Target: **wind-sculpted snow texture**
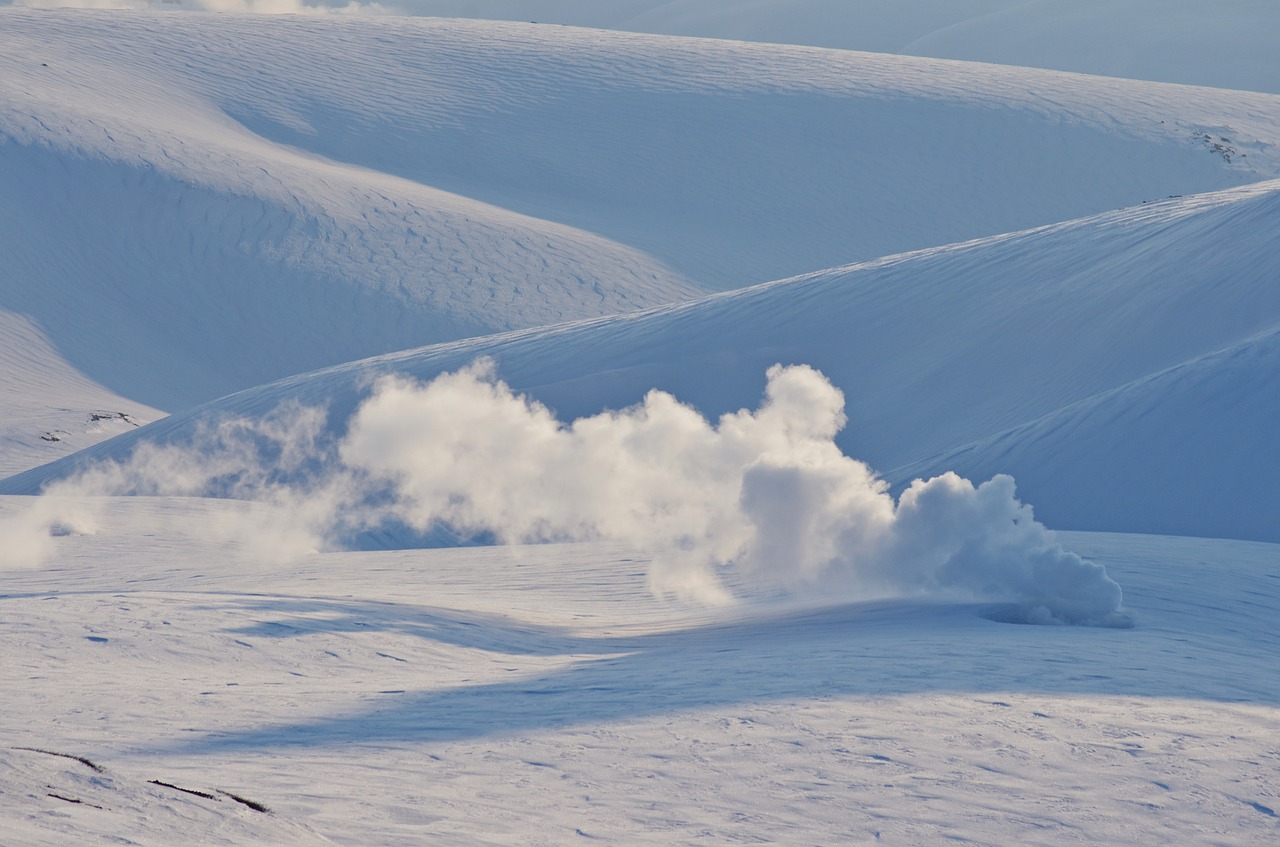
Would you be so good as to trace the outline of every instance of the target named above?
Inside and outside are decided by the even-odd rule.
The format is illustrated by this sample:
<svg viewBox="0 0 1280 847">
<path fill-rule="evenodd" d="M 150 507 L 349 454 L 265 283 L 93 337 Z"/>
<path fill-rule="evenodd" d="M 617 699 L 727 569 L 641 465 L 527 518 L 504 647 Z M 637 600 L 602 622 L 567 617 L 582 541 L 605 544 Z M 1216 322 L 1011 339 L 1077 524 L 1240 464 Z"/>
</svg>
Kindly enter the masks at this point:
<svg viewBox="0 0 1280 847">
<path fill-rule="evenodd" d="M 1280 7 L 1268 0 L 1041 0 L 790 0 L 781 3 L 728 0 L 403 0 L 364 2 L 357 0 L 166 0 L 162 7 L 148 0 L 11 0 L 16 6 L 141 9 L 156 8 L 280 14 L 406 14 L 548 23 L 673 35 L 779 43 L 912 55 L 1054 69 L 1128 78 L 1280 93 L 1280 76 L 1275 72 L 1274 33 L 1280 30 Z"/>
<path fill-rule="evenodd" d="M 993 468 L 1022 469 L 1018 482 L 1035 493 L 1039 510 L 1097 530 L 1126 531 L 1136 523 L 1148 532 L 1265 539 L 1280 538 L 1280 518 L 1275 505 L 1280 492 L 1266 469 L 1280 467 L 1280 442 L 1274 437 L 1280 422 L 1280 327 L 1108 391 L 1012 429 L 896 472 L 898 478 L 929 472 L 929 468 L 942 467 L 977 476 Z"/>
<path fill-rule="evenodd" d="M 170 412 L 278 377 L 360 357 L 475 334 L 622 312 L 848 262 L 1044 224 L 1162 197 L 1224 187 L 1279 174 L 1273 98 L 931 60 L 495 23 L 409 19 L 312 19 L 3 10 L 0 58 L 0 255 L 7 272 L 0 308 L 33 317 L 65 359 L 114 393 Z"/>
<path fill-rule="evenodd" d="M 1062 225 L 837 269 L 646 313 L 426 348 L 289 379 L 162 422 L 85 452 L 80 459 L 121 458 L 138 439 L 185 441 L 206 416 L 259 417 L 286 400 L 330 409 L 336 421 L 346 421 L 362 398 L 362 388 L 381 374 L 404 373 L 424 381 L 485 355 L 494 358 L 505 381 L 552 407 L 565 420 L 636 404 L 652 387 L 671 392 L 710 418 L 755 404 L 765 370 L 776 362 L 812 364 L 845 393 L 850 423 L 835 439 L 844 452 L 867 462 L 900 489 L 917 476 L 932 477 L 956 468 L 975 480 L 1009 472 L 1046 523 L 1057 528 L 1126 528 L 1269 540 L 1279 538 L 1271 504 L 1280 500 L 1275 475 L 1256 472 L 1275 455 L 1272 434 L 1280 423 L 1270 351 L 1280 319 L 1280 289 L 1266 282 L 1280 277 L 1280 243 L 1273 237 L 1280 190 L 1275 182 L 1142 206 Z M 74 473 L 75 463 L 64 461 L 0 482 L 8 493 L 35 493 L 45 481 Z M 1213 492 L 1213 509 L 1187 492 Z"/>
<path fill-rule="evenodd" d="M 655 592 L 712 604 L 733 600 L 716 571 L 731 566 L 756 592 L 770 587 L 826 600 L 926 595 L 1012 602 L 1023 621 L 1123 625 L 1120 589 L 1101 568 L 1063 550 L 1014 496 L 1012 479 L 1000 476 L 977 487 L 951 473 L 912 484 L 896 502 L 866 465 L 842 454 L 832 439 L 845 423 L 843 395 L 817 372 L 802 366 L 771 368 L 761 408 L 725 415 L 714 425 L 667 393 L 650 392 L 637 407 L 560 424 L 546 407 L 516 395 L 482 362 L 423 385 L 392 378 L 382 380 L 356 412 L 340 444 L 325 445 L 323 413 L 314 409 L 284 409 L 259 422 L 225 421 L 184 447 L 144 444 L 125 461 L 88 467 L 79 476 L 56 484 L 1 529 L 12 540 L 2 560 L 13 567 L 37 564 L 52 532 L 93 531 L 92 496 L 231 496 L 268 501 L 280 507 L 272 523 L 245 523 L 240 541 L 271 557 L 349 541 L 356 534 L 398 522 L 425 535 L 443 530 L 463 539 L 484 536 L 502 542 L 613 541 L 651 550 L 650 582 Z"/>
<path fill-rule="evenodd" d="M 0 715 L 0 843 L 37 847 L 113 842 L 142 845 L 703 844 L 1259 845 L 1273 842 L 1280 805 L 1280 677 L 1275 674 L 1280 545 L 1186 535 L 1278 540 L 1280 398 L 1280 96 L 950 61 L 541 25 L 385 17 L 383 4 L 318 0 L 167 0 L 156 7 L 316 14 L 270 16 L 0 8 Z M 1161 0 L 752 0 L 404 0 L 414 10 L 818 43 L 1003 58 L 1188 83 L 1275 89 L 1274 3 Z M 24 5 L 140 5 L 143 0 L 19 0 Z"/>
<path fill-rule="evenodd" d="M 1275 74 L 1274 33 L 1280 30 L 1280 8 L 1267 0 L 1070 0 L 793 0 L 782 2 L 741 2 L 737 0 L 636 0 L 602 3 L 555 0 L 399 0 L 394 7 L 416 14 L 540 21 L 658 33 L 798 44 L 1055 69 L 1120 77 L 1280 93 L 1280 75 Z"/>
<path fill-rule="evenodd" d="M 781 604 L 698 607 L 658 600 L 646 588 L 644 551 L 607 543 L 324 554 L 279 564 L 213 530 L 266 506 L 204 497 L 105 499 L 98 532 L 52 538 L 54 563 L 46 570 L 0 572 L 0 623 L 9 659 L 0 664 L 0 702 L 11 722 L 0 748 L 0 800 L 10 841 L 40 847 L 124 839 L 143 845 L 371 843 L 390 845 L 575 842 L 589 836 L 624 846 L 679 842 L 876 843 L 1050 844 L 1075 839 L 1149 847 L 1176 844 L 1266 845 L 1275 830 L 1279 680 L 1266 670 L 1276 638 L 1278 545 L 1121 535 L 1069 534 L 1063 542 L 1100 562 L 1123 584 L 1135 629 L 1009 626 L 993 621 L 1000 609 L 921 598 L 810 608 Z M 28 508 L 27 498 L 0 497 L 0 515 Z M 223 791 L 266 805 L 270 816 L 229 799 Z"/>
<path fill-rule="evenodd" d="M 372 137 L 387 133 L 390 113 L 345 114 L 328 103 L 339 88 L 356 99 L 398 77 L 395 66 L 370 67 L 358 78 L 328 81 L 335 45 L 324 40 L 301 52 L 292 36 L 249 36 L 258 28 L 214 18 L 186 33 L 163 26 L 164 18 L 43 15 L 4 10 L 0 57 L 0 222 L 0 254 L 7 272 L 0 308 L 33 317 L 63 356 L 91 378 L 123 395 L 171 410 L 298 371 L 439 340 L 616 312 L 687 298 L 704 290 L 646 255 L 598 236 L 341 161 L 329 160 L 261 138 L 237 120 L 259 108 L 295 126 L 308 120 L 269 100 L 291 75 L 311 75 L 319 89 L 307 131 L 328 134 L 332 123 L 363 122 Z M 287 58 L 310 55 L 314 64 L 289 68 Z M 372 66 L 378 32 L 372 32 L 367 47 Z M 259 72 L 268 66 L 279 76 L 265 80 Z"/>
</svg>

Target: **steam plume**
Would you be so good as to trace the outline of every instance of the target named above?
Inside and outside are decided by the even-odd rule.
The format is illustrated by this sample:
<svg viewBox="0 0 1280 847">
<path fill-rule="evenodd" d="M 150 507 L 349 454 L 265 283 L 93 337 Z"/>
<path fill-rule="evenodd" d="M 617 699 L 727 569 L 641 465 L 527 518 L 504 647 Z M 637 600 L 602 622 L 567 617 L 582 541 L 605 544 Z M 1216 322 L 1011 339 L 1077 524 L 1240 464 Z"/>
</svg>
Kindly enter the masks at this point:
<svg viewBox="0 0 1280 847">
<path fill-rule="evenodd" d="M 734 600 L 721 576 L 734 569 L 738 579 L 778 591 L 852 599 L 909 595 L 945 596 L 1017 603 L 1025 621 L 1108 624 L 1118 614 L 1122 592 L 1101 567 L 1064 550 L 1016 497 L 1012 478 L 1003 475 L 977 486 L 951 473 L 912 484 L 897 501 L 867 465 L 843 454 L 833 440 L 845 423 L 843 394 L 810 366 L 772 367 L 761 407 L 725 415 L 713 423 L 665 392 L 652 391 L 637 406 L 561 423 L 548 408 L 511 390 L 484 360 L 422 384 L 399 376 L 381 379 L 338 436 L 320 410 L 286 406 L 260 421 L 223 421 L 184 446 L 142 445 L 127 462 L 102 464 L 59 486 L 56 493 L 218 495 L 270 501 L 291 518 L 287 532 L 275 524 L 244 528 L 301 551 L 349 543 L 353 535 L 394 522 L 424 535 L 443 527 L 462 537 L 484 536 L 502 543 L 602 540 L 626 542 L 653 552 L 650 583 L 656 593 L 721 604 Z"/>
</svg>

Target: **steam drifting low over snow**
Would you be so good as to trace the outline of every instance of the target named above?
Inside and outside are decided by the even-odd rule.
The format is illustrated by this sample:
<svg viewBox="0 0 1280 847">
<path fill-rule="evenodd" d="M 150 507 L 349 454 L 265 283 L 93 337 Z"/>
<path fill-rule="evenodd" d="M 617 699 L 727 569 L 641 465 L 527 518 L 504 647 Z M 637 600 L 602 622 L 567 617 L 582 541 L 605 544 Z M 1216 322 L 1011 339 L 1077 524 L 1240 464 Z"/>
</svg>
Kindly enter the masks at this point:
<svg viewBox="0 0 1280 847">
<path fill-rule="evenodd" d="M 15 565 L 29 564 L 51 527 L 85 531 L 84 515 L 58 513 L 60 503 L 83 510 L 90 495 L 237 496 L 269 500 L 282 508 L 271 523 L 245 523 L 245 539 L 267 553 L 349 540 L 355 533 L 382 528 L 390 518 L 424 534 L 446 531 L 465 538 L 484 535 L 505 543 L 607 540 L 649 549 L 655 554 L 649 578 L 655 592 L 715 604 L 734 598 L 717 574 L 730 566 L 754 591 L 779 590 L 834 600 L 908 595 L 946 596 L 1017 603 L 1021 620 L 1122 625 L 1120 589 L 1100 567 L 1063 550 L 1015 497 L 1012 478 L 1001 476 L 976 487 L 951 473 L 911 484 L 896 503 L 868 466 L 844 455 L 832 440 L 845 423 L 843 394 L 807 366 L 771 367 L 762 406 L 725 415 L 714 425 L 667 393 L 652 391 L 639 406 L 561 424 L 547 408 L 511 391 L 484 361 L 424 384 L 383 378 L 353 417 L 341 443 L 325 445 L 322 413 L 297 407 L 254 423 L 230 420 L 208 430 L 191 445 L 158 447 L 144 442 L 127 461 L 89 467 L 79 476 L 56 484 L 8 529 L 29 542 L 7 554 Z"/>
<path fill-rule="evenodd" d="M 898 57 L 519 25 L 414 20 L 0 11 L 0 27 L 0 470 L 33 468 L 0 483 L 0 512 L 0 812 L 6 836 L 32 847 L 86 842 L 271 844 L 715 843 L 1181 843 L 1268 844 L 1276 829 L 1280 678 L 1270 673 L 1280 595 L 1277 544 L 1049 531 L 1041 524 L 1278 538 L 1280 374 L 1280 181 L 1280 152 L 1280 97 Z M 885 2 L 547 1 L 597 12 L 788 14 L 825 5 L 844 14 Z M 297 9 L 295 0 L 198 0 L 205 6 Z M 1103 5 L 1048 1 L 1016 6 L 1025 15 Z M 799 272 L 805 275 L 722 295 L 704 292 Z M 522 330 L 408 350 L 413 344 L 523 326 Z M 100 424 L 126 433 L 37 469 L 97 438 Z M 944 0 L 894 3 L 897 21 Z M 954 0 L 949 11 L 1010 5 L 1003 0 Z M 1115 0 L 1115 15 L 1158 0 Z"/>
<path fill-rule="evenodd" d="M 1280 539 L 1271 504 L 1280 498 L 1280 476 L 1255 472 L 1275 451 L 1271 434 L 1280 423 L 1272 362 L 1280 319 L 1280 289 L 1264 282 L 1280 275 L 1280 243 L 1273 236 L 1280 207 L 1280 183 L 1270 183 L 1150 204 L 1041 229 L 849 266 L 650 312 L 439 345 L 307 374 L 241 393 L 97 446 L 78 457 L 0 481 L 4 493 L 35 493 L 46 481 L 71 474 L 79 461 L 122 458 L 138 440 L 188 440 L 200 421 L 214 417 L 259 417 L 286 401 L 329 408 L 344 422 L 363 398 L 362 388 L 383 374 L 402 373 L 425 382 L 485 355 L 495 360 L 505 381 L 556 410 L 565 420 L 638 403 L 651 387 L 670 392 L 711 418 L 754 404 L 772 363 L 811 363 L 845 393 L 851 424 L 835 438 L 844 452 L 867 462 L 896 486 L 954 469 L 975 480 L 1011 473 L 1042 520 L 1058 528 L 1139 530 L 1267 540 Z M 1213 491 L 1213 509 L 1187 492 Z"/>
</svg>

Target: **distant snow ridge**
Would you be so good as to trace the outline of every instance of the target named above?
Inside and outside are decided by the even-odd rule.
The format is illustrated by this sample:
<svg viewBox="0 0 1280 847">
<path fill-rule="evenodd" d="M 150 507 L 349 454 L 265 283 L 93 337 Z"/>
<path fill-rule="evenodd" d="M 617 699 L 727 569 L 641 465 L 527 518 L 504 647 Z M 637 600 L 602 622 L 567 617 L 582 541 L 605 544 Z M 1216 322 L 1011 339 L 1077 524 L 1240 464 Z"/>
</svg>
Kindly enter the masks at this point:
<svg viewBox="0 0 1280 847">
<path fill-rule="evenodd" d="M 1274 71 L 1274 34 L 1280 26 L 1280 7 L 1266 0 L 1216 0 L 1210 3 L 1187 0 L 825 0 L 611 0 L 607 2 L 560 0 L 389 0 L 365 3 L 334 0 L 2 0 L 17 6 L 249 12 L 272 14 L 399 14 L 523 21 L 663 34 L 803 45 L 1058 69 L 1093 74 L 1238 89 L 1276 92 L 1280 79 Z"/>
<path fill-rule="evenodd" d="M 654 592 L 713 604 L 735 599 L 720 579 L 726 568 L 757 589 L 843 600 L 922 595 L 1017 603 L 1016 619 L 1029 622 L 1120 623 L 1121 590 L 1101 567 L 1064 550 L 1014 495 L 1013 479 L 1003 475 L 977 486 L 951 473 L 911 484 L 897 502 L 868 466 L 843 454 L 833 439 L 846 422 L 843 393 L 809 366 L 771 367 L 761 407 L 724 414 L 715 425 L 668 393 L 654 390 L 634 407 L 561 423 L 546 406 L 514 392 L 495 376 L 493 362 L 482 360 L 423 384 L 399 376 L 383 377 L 354 414 L 342 439 L 326 438 L 325 414 L 316 408 L 287 407 L 260 421 L 228 420 L 204 429 L 190 445 L 142 443 L 124 463 L 103 462 L 49 488 L 47 494 L 78 504 L 87 495 L 143 494 L 236 496 L 273 502 L 280 507 L 277 516 L 237 527 L 239 539 L 276 555 L 342 543 L 391 521 L 425 534 L 442 527 L 462 538 L 484 536 L 505 543 L 608 540 L 630 543 L 653 551 L 650 580 Z M 47 507 L 26 529 L 30 531 L 53 513 Z"/>
</svg>

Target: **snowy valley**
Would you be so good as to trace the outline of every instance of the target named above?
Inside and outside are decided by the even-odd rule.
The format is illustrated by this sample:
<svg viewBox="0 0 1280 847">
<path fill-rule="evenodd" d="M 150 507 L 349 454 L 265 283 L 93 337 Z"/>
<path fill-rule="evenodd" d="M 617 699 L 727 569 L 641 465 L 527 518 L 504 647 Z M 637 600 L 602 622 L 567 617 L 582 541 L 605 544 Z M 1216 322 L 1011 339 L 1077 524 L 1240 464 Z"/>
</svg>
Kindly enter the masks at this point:
<svg viewBox="0 0 1280 847">
<path fill-rule="evenodd" d="M 1000 2 L 592 3 L 415 0 L 403 8 L 194 3 L 114 9 L 0 7 L 0 705 L 0 844 L 936 844 L 1267 844 L 1280 834 L 1280 519 L 1280 88 L 1280 64 L 1256 37 L 1280 17 L 1265 4 Z"/>
</svg>

